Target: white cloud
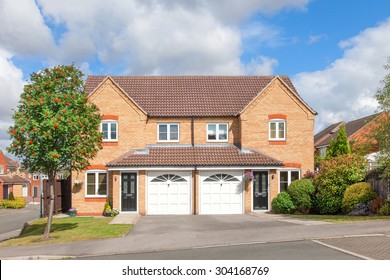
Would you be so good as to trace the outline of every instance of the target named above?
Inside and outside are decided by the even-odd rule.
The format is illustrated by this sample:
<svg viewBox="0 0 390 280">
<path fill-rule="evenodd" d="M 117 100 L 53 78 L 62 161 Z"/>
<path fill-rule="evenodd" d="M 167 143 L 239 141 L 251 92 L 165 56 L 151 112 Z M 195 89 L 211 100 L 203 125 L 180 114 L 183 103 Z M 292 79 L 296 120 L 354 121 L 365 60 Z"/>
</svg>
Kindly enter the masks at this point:
<svg viewBox="0 0 390 280">
<path fill-rule="evenodd" d="M 51 64 L 90 60 L 96 58 L 109 69 L 119 66 L 124 74 L 135 74 L 139 75 L 154 74 L 224 74 L 228 75 L 247 74 L 247 68 L 255 68 L 253 60 L 249 65 L 245 65 L 239 60 L 242 53 L 242 41 L 248 38 L 268 38 L 256 44 L 269 44 L 277 41 L 278 32 L 269 27 L 259 28 L 261 25 L 254 26 L 243 35 L 238 27 L 239 23 L 255 12 L 261 12 L 269 14 L 288 8 L 304 9 L 309 0 L 287 0 L 277 1 L 265 0 L 261 1 L 255 0 L 242 1 L 234 0 L 216 1 L 199 0 L 195 1 L 180 1 L 176 0 L 158 1 L 117 1 L 112 5 L 107 5 L 106 0 L 89 0 L 80 2 L 76 0 L 62 1 L 37 0 L 46 19 L 56 25 L 65 26 L 65 32 L 60 35 L 58 56 L 52 58 Z M 268 73 L 270 65 L 267 61 Z M 261 63 L 258 67 L 265 66 Z"/>
<path fill-rule="evenodd" d="M 55 45 L 50 29 L 46 26 L 42 16 L 38 8 L 33 0 L 2 0 L 0 3 L 0 44 L 2 48 L 12 53 L 30 56 L 35 55 L 42 55 L 53 54 Z"/>
<path fill-rule="evenodd" d="M 387 61 L 387 58 L 390 54 L 390 19 L 375 27 L 366 29 L 359 34 L 351 38 L 340 43 L 340 46 L 343 50 L 343 57 L 335 61 L 325 69 L 321 71 L 300 73 L 293 77 L 293 82 L 297 89 L 303 97 L 319 114 L 316 119 L 316 131 L 323 129 L 329 124 L 343 120 L 346 121 L 372 114 L 376 111 L 377 105 L 374 95 L 380 85 L 378 81 L 382 80 L 386 72 L 383 66 Z"/>
<path fill-rule="evenodd" d="M 320 34 L 316 35 L 310 35 L 308 39 L 308 44 L 313 44 L 318 42 L 327 37 L 325 34 Z"/>
<path fill-rule="evenodd" d="M 9 143 L 7 132 L 9 127 L 12 123 L 12 119 L 11 117 L 13 113 L 12 109 L 15 109 L 19 100 L 19 96 L 23 89 L 24 84 L 22 71 L 13 64 L 11 60 L 12 56 L 7 52 L 0 49 L 0 100 L 2 101 L 0 104 L 0 148 L 4 151 L 6 147 Z"/>
</svg>

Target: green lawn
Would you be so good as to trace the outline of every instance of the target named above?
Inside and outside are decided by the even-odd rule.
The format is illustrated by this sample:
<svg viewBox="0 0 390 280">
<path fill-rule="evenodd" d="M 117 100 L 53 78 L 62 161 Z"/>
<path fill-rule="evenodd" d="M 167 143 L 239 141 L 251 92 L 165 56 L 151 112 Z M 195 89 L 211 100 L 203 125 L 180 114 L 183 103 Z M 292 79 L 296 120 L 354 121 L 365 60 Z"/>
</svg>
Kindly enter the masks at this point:
<svg viewBox="0 0 390 280">
<path fill-rule="evenodd" d="M 42 241 L 40 240 L 45 228 L 47 218 L 39 219 L 30 223 L 24 228 L 19 237 L 14 238 L 0 243 L 0 246 L 19 246 L 45 244 L 67 242 L 96 239 L 121 237 L 129 231 L 132 227 L 132 225 L 113 224 L 107 224 L 114 218 L 102 217 L 97 218 L 91 217 L 72 217 L 68 218 L 57 218 L 53 219 L 50 236 L 50 240 Z"/>
<path fill-rule="evenodd" d="M 357 216 L 337 215 L 290 215 L 290 217 L 301 219 L 314 220 L 326 222 L 340 223 L 349 222 L 369 221 L 378 220 L 390 220 L 390 216 Z"/>
</svg>

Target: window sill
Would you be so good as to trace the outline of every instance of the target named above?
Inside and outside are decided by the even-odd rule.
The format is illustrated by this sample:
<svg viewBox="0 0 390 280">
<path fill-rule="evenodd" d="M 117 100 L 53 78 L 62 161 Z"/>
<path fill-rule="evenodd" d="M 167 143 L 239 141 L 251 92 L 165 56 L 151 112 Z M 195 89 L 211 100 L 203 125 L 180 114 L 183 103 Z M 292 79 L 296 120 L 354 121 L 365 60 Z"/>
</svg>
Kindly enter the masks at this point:
<svg viewBox="0 0 390 280">
<path fill-rule="evenodd" d="M 94 197 L 85 197 L 85 202 L 106 202 L 107 196 L 96 196 Z"/>
<path fill-rule="evenodd" d="M 102 145 L 103 146 L 118 146 L 118 141 L 108 141 L 104 142 L 103 140 Z"/>
<path fill-rule="evenodd" d="M 229 141 L 227 140 L 207 140 L 207 143 L 226 143 Z"/>
<path fill-rule="evenodd" d="M 269 140 L 268 143 L 269 141 L 269 145 L 286 145 L 286 141 L 284 140 Z"/>
</svg>

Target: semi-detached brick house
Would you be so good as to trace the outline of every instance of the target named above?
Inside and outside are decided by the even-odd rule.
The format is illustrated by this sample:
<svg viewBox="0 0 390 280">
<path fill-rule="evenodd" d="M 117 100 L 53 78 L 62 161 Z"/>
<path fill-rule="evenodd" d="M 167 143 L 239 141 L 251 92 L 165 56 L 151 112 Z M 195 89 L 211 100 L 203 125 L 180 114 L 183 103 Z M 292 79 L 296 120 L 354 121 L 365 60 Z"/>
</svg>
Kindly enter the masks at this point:
<svg viewBox="0 0 390 280">
<path fill-rule="evenodd" d="M 81 186 L 73 186 L 72 206 L 78 209 L 78 215 L 101 215 L 107 198 L 120 212 L 137 212 L 143 215 L 168 214 L 235 214 L 269 210 L 272 199 L 292 181 L 298 178 L 308 169 L 313 170 L 313 137 L 315 112 L 302 99 L 287 76 L 255 76 L 251 77 L 223 76 L 174 76 L 170 77 L 90 76 L 85 83 L 90 102 L 96 103 L 103 115 L 101 129 L 104 133 L 103 147 L 88 169 L 80 173 L 73 173 L 72 180 L 82 180 Z M 255 178 L 248 183 L 243 180 L 244 174 L 252 170 Z"/>
</svg>

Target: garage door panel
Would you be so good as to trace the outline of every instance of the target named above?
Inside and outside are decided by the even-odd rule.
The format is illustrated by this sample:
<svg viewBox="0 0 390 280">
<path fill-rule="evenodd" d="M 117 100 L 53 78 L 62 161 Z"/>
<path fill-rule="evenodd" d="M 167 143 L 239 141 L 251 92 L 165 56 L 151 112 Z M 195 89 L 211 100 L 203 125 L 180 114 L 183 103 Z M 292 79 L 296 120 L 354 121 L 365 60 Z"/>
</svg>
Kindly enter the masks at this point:
<svg viewBox="0 0 390 280">
<path fill-rule="evenodd" d="M 217 172 L 212 174 L 211 172 L 205 172 L 201 177 L 201 186 L 200 195 L 201 205 L 200 214 L 243 214 L 243 185 L 241 182 L 241 172 Z"/>
<path fill-rule="evenodd" d="M 169 172 L 165 173 L 159 172 L 148 172 L 148 185 L 147 200 L 148 214 L 190 214 L 190 179 L 189 172 Z"/>
</svg>

